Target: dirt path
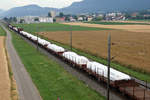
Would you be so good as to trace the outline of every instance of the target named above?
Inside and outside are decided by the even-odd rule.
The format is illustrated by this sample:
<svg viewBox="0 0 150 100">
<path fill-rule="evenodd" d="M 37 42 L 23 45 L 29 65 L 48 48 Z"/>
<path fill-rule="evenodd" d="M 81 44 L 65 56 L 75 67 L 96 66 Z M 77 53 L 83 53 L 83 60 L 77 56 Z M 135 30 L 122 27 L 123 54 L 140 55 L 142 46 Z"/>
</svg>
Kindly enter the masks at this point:
<svg viewBox="0 0 150 100">
<path fill-rule="evenodd" d="M 19 100 L 42 100 L 40 95 L 37 89 L 33 83 L 32 80 L 29 75 L 21 61 L 20 58 L 17 53 L 14 47 L 13 47 L 11 34 L 10 31 L 9 31 L 2 25 L 1 25 L 6 32 L 7 34 L 6 44 L 6 48 L 8 53 L 8 57 L 10 58 L 10 65 L 11 63 L 13 73 L 16 81 L 19 94 Z M 7 100 L 6 98 L 5 100 Z"/>
<path fill-rule="evenodd" d="M 91 27 L 104 28 L 117 29 L 124 30 L 132 32 L 148 32 L 149 34 L 150 30 L 150 25 L 107 25 L 95 24 L 91 24 L 78 22 L 74 22 L 72 23 L 64 23 L 62 24 L 73 25 L 78 25 L 87 27 Z"/>
<path fill-rule="evenodd" d="M 0 81 L 1 79 L 0 84 L 0 100 L 11 100 L 10 97 L 10 86 L 11 88 L 10 82 L 8 70 L 8 66 L 6 54 L 5 50 L 4 41 L 5 37 L 0 37 Z"/>
</svg>

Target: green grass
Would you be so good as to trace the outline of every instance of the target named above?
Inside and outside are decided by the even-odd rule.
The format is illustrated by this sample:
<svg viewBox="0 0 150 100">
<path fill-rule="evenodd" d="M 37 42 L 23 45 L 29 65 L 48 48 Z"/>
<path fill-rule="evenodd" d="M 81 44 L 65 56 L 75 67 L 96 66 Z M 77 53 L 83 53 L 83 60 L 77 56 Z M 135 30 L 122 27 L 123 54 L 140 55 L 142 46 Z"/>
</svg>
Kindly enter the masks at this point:
<svg viewBox="0 0 150 100">
<path fill-rule="evenodd" d="M 6 33 L 0 25 L 0 36 L 6 36 Z"/>
<path fill-rule="evenodd" d="M 116 69 L 120 71 L 128 74 L 132 76 L 137 78 L 138 79 L 142 80 L 147 81 L 150 83 L 150 76 L 149 78 L 150 74 L 149 73 L 145 73 L 144 71 L 139 69 L 135 69 L 131 68 L 131 65 L 128 66 L 122 65 L 116 62 L 112 62 L 114 63 L 111 63 L 111 66 Z M 93 53 L 86 52 L 83 50 L 75 49 L 74 47 L 73 51 L 84 56 L 88 57 L 88 58 L 103 64 L 106 65 L 107 65 L 107 60 L 103 58 L 99 57 L 96 57 L 98 56 L 91 54 Z M 52 42 L 63 47 L 67 49 L 69 49 L 69 46 L 65 44 L 59 43 L 55 41 L 50 40 L 48 41 Z M 29 32 L 31 31 L 27 29 L 27 27 L 26 29 L 24 25 L 21 26 L 25 29 L 25 31 Z M 50 24 L 51 26 L 56 28 L 57 24 L 57 23 L 55 24 Z M 35 34 L 35 32 L 38 32 L 35 30 L 30 33 Z M 30 24 L 29 23 L 29 26 L 27 25 L 29 28 Z M 44 38 L 43 36 L 40 37 Z M 49 39 L 45 38 L 46 39 L 48 40 Z"/>
<path fill-rule="evenodd" d="M 104 22 L 96 21 L 92 21 L 90 22 L 86 22 L 84 23 L 96 24 L 109 25 L 150 25 L 150 24 L 146 23 L 132 23 L 118 22 Z"/>
<path fill-rule="evenodd" d="M 24 40 L 14 33 L 12 33 L 13 40 L 12 41 L 16 50 L 18 53 L 22 61 L 26 68 L 32 79 L 39 91 L 41 96 L 42 96 L 43 100 L 57 100 L 58 96 L 59 98 L 60 96 L 61 100 L 105 100 L 105 97 L 102 96 L 93 90 L 88 87 L 82 82 L 77 79 L 64 70 L 63 67 L 62 67 L 54 61 L 49 59 L 47 56 L 40 53 L 35 50 L 37 49 L 24 41 Z"/>
<path fill-rule="evenodd" d="M 51 31 L 70 31 L 71 30 L 70 25 L 66 25 L 57 23 L 41 23 L 37 24 L 13 24 L 16 26 L 24 28 L 24 30 L 28 30 L 28 32 L 36 32 Z M 76 26 L 72 26 L 72 31 L 83 31 L 98 30 L 109 30 L 111 29 L 102 28 L 98 28 L 86 27 Z"/>
</svg>

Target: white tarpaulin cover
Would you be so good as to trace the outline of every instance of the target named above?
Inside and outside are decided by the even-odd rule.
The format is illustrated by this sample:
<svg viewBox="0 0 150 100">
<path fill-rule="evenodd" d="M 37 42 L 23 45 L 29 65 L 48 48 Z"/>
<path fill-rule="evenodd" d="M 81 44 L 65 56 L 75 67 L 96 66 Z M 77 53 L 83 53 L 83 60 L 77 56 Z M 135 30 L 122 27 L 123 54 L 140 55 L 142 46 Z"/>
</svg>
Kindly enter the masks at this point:
<svg viewBox="0 0 150 100">
<path fill-rule="evenodd" d="M 16 27 L 12 28 L 16 31 L 18 31 L 18 28 Z"/>
<path fill-rule="evenodd" d="M 89 61 L 86 57 L 77 55 L 76 53 L 72 52 L 67 52 L 63 53 L 63 56 L 69 60 L 73 61 L 75 63 L 80 65 L 87 64 L 88 60 Z"/>
<path fill-rule="evenodd" d="M 65 52 L 64 53 L 65 49 L 61 47 L 54 44 L 49 44 L 51 43 L 47 41 L 42 39 L 38 38 L 39 43 L 41 43 L 43 45 L 48 44 L 48 46 L 47 47 L 52 50 L 56 52 L 64 52 L 63 55 L 66 59 L 73 61 L 74 63 L 82 65 L 83 64 L 87 64 L 87 68 L 98 74 L 107 78 L 107 66 L 104 65 L 96 62 L 89 62 L 89 61 L 86 57 L 75 54 L 77 53 L 71 52 Z M 119 80 L 129 80 L 132 78 L 128 75 L 123 73 L 116 70 L 112 68 L 110 68 L 110 80 L 114 81 Z M 37 37 L 33 35 L 23 31 L 21 31 L 21 34 L 26 35 L 26 36 L 31 38 L 33 40 L 37 40 Z"/>
<path fill-rule="evenodd" d="M 29 38 L 30 38 L 35 41 L 36 39 L 37 41 L 37 36 L 35 36 L 27 32 L 21 31 L 20 33 L 27 36 Z M 49 45 L 51 43 L 47 41 L 38 37 L 38 43 L 39 43 L 44 46 L 45 45 Z"/>
<path fill-rule="evenodd" d="M 36 39 L 37 41 L 37 36 L 35 36 L 27 32 L 21 31 L 20 33 L 27 36 L 29 38 L 30 38 L 35 41 Z M 39 40 L 40 40 L 39 36 L 38 39 Z"/>
<path fill-rule="evenodd" d="M 42 46 L 46 45 L 49 45 L 51 43 L 43 39 L 39 39 L 41 40 L 38 40 L 39 44 L 44 45 Z"/>
<path fill-rule="evenodd" d="M 64 52 L 65 50 L 65 49 L 61 47 L 54 44 L 49 44 L 47 47 L 47 48 L 52 50 L 56 52 Z"/>
<path fill-rule="evenodd" d="M 96 73 L 107 78 L 107 66 L 104 65 L 96 62 L 88 62 L 87 64 L 87 68 L 93 71 L 93 72 L 97 72 Z M 114 81 L 119 80 L 129 80 L 132 78 L 128 75 L 123 73 L 116 70 L 112 68 L 110 68 L 110 80 Z"/>
<path fill-rule="evenodd" d="M 12 28 L 11 24 L 10 26 L 9 24 L 9 28 Z"/>
</svg>

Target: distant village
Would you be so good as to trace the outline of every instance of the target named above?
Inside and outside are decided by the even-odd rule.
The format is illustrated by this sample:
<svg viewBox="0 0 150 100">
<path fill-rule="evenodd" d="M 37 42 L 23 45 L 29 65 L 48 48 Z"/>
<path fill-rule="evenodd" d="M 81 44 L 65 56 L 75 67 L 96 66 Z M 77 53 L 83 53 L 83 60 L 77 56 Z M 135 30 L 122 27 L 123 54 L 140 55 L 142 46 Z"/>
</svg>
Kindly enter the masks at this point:
<svg viewBox="0 0 150 100">
<path fill-rule="evenodd" d="M 73 15 L 69 15 L 71 14 L 65 15 L 64 13 L 60 12 L 61 13 L 57 13 L 54 11 L 50 11 L 48 14 L 48 16 L 31 16 L 17 17 L 16 21 L 17 19 L 16 23 L 41 23 L 45 22 L 49 23 L 58 22 L 76 22 L 89 21 L 93 21 L 108 20 L 124 20 L 126 19 L 124 14 L 120 13 L 116 13 L 100 14 L 99 13 L 93 14 L 87 14 Z"/>
<path fill-rule="evenodd" d="M 106 13 L 105 14 L 101 13 L 84 14 L 77 15 L 65 14 L 61 12 L 60 13 L 53 11 L 49 11 L 51 12 L 48 12 L 47 16 L 27 16 L 19 17 L 3 18 L 6 20 L 12 21 L 16 23 L 28 23 L 26 24 L 35 23 L 49 23 L 60 22 L 58 23 L 63 22 L 80 22 L 85 21 L 83 22 L 98 21 L 102 21 L 100 20 L 109 21 L 116 21 L 121 20 L 125 21 L 123 20 L 134 19 L 150 19 L 150 13 L 146 13 L 141 15 L 139 12 L 127 13 L 116 12 Z"/>
</svg>

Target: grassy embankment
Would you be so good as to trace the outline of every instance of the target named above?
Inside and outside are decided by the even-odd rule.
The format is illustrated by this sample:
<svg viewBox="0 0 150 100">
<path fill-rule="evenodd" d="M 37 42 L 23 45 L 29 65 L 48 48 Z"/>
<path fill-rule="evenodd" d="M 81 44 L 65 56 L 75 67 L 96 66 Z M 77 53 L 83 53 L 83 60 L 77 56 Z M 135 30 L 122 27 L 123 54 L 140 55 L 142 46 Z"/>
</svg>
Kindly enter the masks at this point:
<svg viewBox="0 0 150 100">
<path fill-rule="evenodd" d="M 0 25 L 0 36 L 6 36 L 6 33 Z"/>
<path fill-rule="evenodd" d="M 86 22 L 84 23 L 96 24 L 109 25 L 150 25 L 150 24 L 146 23 L 135 23 L 121 22 L 104 22 L 96 21 L 92 21 L 90 22 Z"/>
<path fill-rule="evenodd" d="M 69 28 L 65 28 L 67 27 L 71 27 L 70 26 L 58 24 L 49 24 L 51 25 L 45 24 L 28 24 L 30 25 L 26 24 L 18 24 L 17 26 L 24 28 L 25 31 L 30 32 L 34 34 L 36 33 L 34 32 L 49 31 L 63 31 L 67 29 L 68 32 L 69 30 Z M 125 66 L 120 64 L 116 62 L 112 62 L 111 65 L 114 68 L 120 71 L 128 74 L 141 80 L 148 81 L 150 84 L 150 74 L 143 72 L 140 70 L 131 68 L 130 64 L 129 66 Z M 73 47 L 73 51 L 81 55 L 88 57 L 88 58 L 101 63 L 107 65 L 107 60 L 103 58 L 96 56 L 98 55 L 94 55 L 91 53 L 87 52 L 74 48 Z M 57 41 L 48 40 L 51 42 L 61 46 L 67 49 L 71 48 L 67 45 L 62 43 L 58 43 Z M 84 29 L 91 30 L 89 29 L 94 30 L 94 28 L 88 28 L 84 27 Z M 74 31 L 78 30 L 78 28 L 73 28 Z M 33 30 L 37 27 L 39 27 L 39 29 L 35 30 Z M 50 26 L 54 28 L 47 27 Z M 61 27 L 61 26 L 65 26 L 65 27 Z M 41 28 L 44 27 L 45 29 Z M 45 30 L 46 28 L 48 30 Z M 74 26 L 77 27 L 79 26 Z M 45 36 L 44 38 L 46 39 Z M 102 30 L 101 28 L 100 30 Z"/>
<path fill-rule="evenodd" d="M 27 43 L 14 33 L 12 33 L 13 38 L 12 43 L 13 41 L 14 46 L 18 53 L 22 61 L 30 75 L 33 81 L 38 89 L 43 100 L 57 100 L 58 96 L 61 100 L 105 100 L 105 97 L 102 96 L 93 90 L 87 87 L 84 83 L 80 81 L 76 78 L 71 75 L 67 72 L 59 65 L 54 61 L 49 59 L 48 57 L 36 51 L 36 48 Z"/>
</svg>

